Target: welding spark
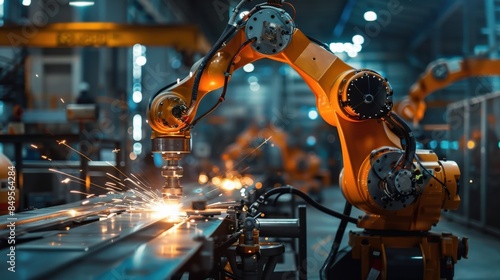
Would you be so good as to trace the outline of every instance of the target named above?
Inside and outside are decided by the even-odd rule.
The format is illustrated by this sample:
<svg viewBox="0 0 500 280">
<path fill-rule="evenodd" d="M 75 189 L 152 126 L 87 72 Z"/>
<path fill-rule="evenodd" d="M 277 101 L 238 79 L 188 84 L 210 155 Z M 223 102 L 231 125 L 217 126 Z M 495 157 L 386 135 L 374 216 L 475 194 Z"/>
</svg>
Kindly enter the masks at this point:
<svg viewBox="0 0 500 280">
<path fill-rule="evenodd" d="M 71 181 L 70 178 L 67 178 L 63 180 L 60 182 L 66 184 L 69 183 Z"/>
<path fill-rule="evenodd" d="M 119 182 L 120 181 L 122 181 L 120 179 L 113 175 L 109 173 L 106 173 L 106 175 Z"/>
<path fill-rule="evenodd" d="M 235 164 L 234 165 L 232 169 L 228 171 L 235 170 L 233 169 L 237 166 L 247 158 L 258 150 L 269 141 L 272 137 L 273 136 L 270 136 L 267 138 L 259 145 L 254 149 L 251 151 L 245 156 Z"/>
<path fill-rule="evenodd" d="M 112 150 L 113 153 L 117 153 L 121 150 L 120 149 L 116 149 L 116 148 Z"/>
<path fill-rule="evenodd" d="M 66 140 L 62 140 L 60 141 L 56 141 L 59 145 L 63 145 L 70 149 L 71 150 L 75 152 L 81 156 L 85 158 L 90 161 L 92 161 L 92 160 L 82 153 L 68 145 L 67 143 L 66 145 Z"/>
<path fill-rule="evenodd" d="M 86 184 L 86 182 L 85 180 L 67 173 L 54 169 L 50 168 L 48 170 L 52 172 L 58 173 L 66 176 L 72 179 L 75 179 L 77 183 L 84 185 Z M 103 187 L 94 183 L 90 183 L 91 186 L 94 186 L 103 189 L 107 189 Z"/>
<path fill-rule="evenodd" d="M 88 196 L 94 196 L 94 194 L 90 194 L 83 192 L 75 190 L 70 190 L 70 193 L 79 194 L 86 195 L 88 199 Z"/>
<path fill-rule="evenodd" d="M 101 195 L 85 193 L 80 191 L 72 190 L 69 192 L 85 195 L 86 199 L 81 202 L 81 206 L 91 203 L 96 207 L 118 207 L 130 210 L 140 209 L 145 210 L 153 210 L 156 215 L 177 221 L 181 216 L 180 212 L 182 206 L 177 199 L 175 201 L 165 202 L 160 192 L 153 191 L 150 186 L 150 182 L 138 175 L 131 174 L 128 176 L 120 170 L 114 165 L 109 162 L 105 162 L 117 171 L 122 179 L 110 173 L 105 173 L 112 181 L 107 181 L 103 187 L 94 183 L 90 183 L 91 186 L 97 187 L 108 191 L 107 195 Z M 49 169 L 49 171 L 65 175 L 67 177 L 62 183 L 71 181 L 85 185 L 88 183 L 84 179 L 53 169 Z M 110 194 L 115 194 L 125 190 L 129 194 L 119 198 L 111 198 L 111 201 L 91 201 L 87 199 L 92 197 L 105 198 Z M 92 160 L 80 152 L 68 145 L 65 140 L 57 141 L 57 144 L 65 146 L 69 149 L 77 153 L 91 162 Z M 116 213 L 102 216 L 100 219 L 107 219 L 113 217 Z M 119 152 L 119 149 L 114 149 L 113 152 Z"/>
<path fill-rule="evenodd" d="M 44 155 L 41 155 L 41 158 L 46 159 L 44 160 L 52 161 L 52 159 Z"/>
<path fill-rule="evenodd" d="M 66 102 L 62 99 L 64 98 L 60 98 L 61 102 L 64 103 Z"/>
<path fill-rule="evenodd" d="M 31 147 L 35 148 L 33 149 L 38 149 L 38 146 L 37 146 L 33 144 L 31 144 Z"/>
</svg>

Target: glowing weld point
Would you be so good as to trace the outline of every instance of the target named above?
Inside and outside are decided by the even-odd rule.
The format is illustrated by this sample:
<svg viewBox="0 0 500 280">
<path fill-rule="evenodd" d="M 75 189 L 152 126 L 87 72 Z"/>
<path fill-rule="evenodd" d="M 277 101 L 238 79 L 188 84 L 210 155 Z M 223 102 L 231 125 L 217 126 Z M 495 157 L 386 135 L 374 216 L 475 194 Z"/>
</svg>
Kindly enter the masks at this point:
<svg viewBox="0 0 500 280">
<path fill-rule="evenodd" d="M 77 211 L 73 209 L 71 210 L 69 210 L 68 213 L 73 217 L 75 217 L 77 213 Z"/>
<path fill-rule="evenodd" d="M 38 149 L 38 147 L 36 145 L 32 144 L 31 143 L 31 147 L 36 148 L 34 149 Z"/>
<path fill-rule="evenodd" d="M 180 217 L 181 211 L 181 205 L 177 203 L 156 203 L 153 205 L 153 209 L 159 217 L 164 217 L 171 221 L 176 220 Z"/>
</svg>

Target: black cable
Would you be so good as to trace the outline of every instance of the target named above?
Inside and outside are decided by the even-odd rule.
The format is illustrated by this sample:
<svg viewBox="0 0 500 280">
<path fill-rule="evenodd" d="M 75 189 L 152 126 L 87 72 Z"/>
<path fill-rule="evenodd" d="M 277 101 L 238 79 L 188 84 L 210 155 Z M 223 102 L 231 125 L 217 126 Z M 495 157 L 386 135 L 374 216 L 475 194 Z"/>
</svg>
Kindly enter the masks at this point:
<svg viewBox="0 0 500 280">
<path fill-rule="evenodd" d="M 237 27 L 233 25 L 227 25 L 219 38 L 214 45 L 209 51 L 203 58 L 196 72 L 195 78 L 193 82 L 192 95 L 189 107 L 190 108 L 197 99 L 198 91 L 200 82 L 205 68 L 208 63 L 224 43 L 237 29 Z"/>
<path fill-rule="evenodd" d="M 199 121 L 215 110 L 225 99 L 229 78 L 231 76 L 230 71 L 234 63 L 234 61 L 237 56 L 245 46 L 246 46 L 255 40 L 257 38 L 252 38 L 242 43 L 231 59 L 226 69 L 223 88 L 222 92 L 218 100 L 215 105 L 214 105 L 206 112 L 199 117 L 194 120 L 189 127 L 190 129 L 194 127 L 198 121 Z"/>
<path fill-rule="evenodd" d="M 259 197 L 259 199 L 250 206 L 250 212 L 254 208 L 258 208 L 266 199 L 275 194 L 288 193 L 299 196 L 306 202 L 315 208 L 321 211 L 326 214 L 333 216 L 340 219 L 344 219 L 349 222 L 357 224 L 358 220 L 354 218 L 330 209 L 318 203 L 306 194 L 299 190 L 289 186 L 282 187 L 271 189 L 273 190 L 268 191 Z"/>
<path fill-rule="evenodd" d="M 416 140 L 413 133 L 411 128 L 410 127 L 401 117 L 394 113 L 392 113 L 390 117 L 395 118 L 399 125 L 401 125 L 405 132 L 407 144 L 406 145 L 405 154 L 406 152 L 405 162 L 406 168 L 411 168 L 413 165 L 413 159 L 415 158 L 416 152 Z"/>
<path fill-rule="evenodd" d="M 404 147 L 404 161 L 403 168 L 410 169 L 413 164 L 413 159 L 415 158 L 416 150 L 416 141 L 412 131 L 408 124 L 400 117 L 396 114 L 390 111 L 386 118 L 382 118 L 386 123 L 390 124 L 389 128 L 401 139 L 402 143 L 401 143 Z M 405 142 L 402 141 L 404 138 Z"/>
<path fill-rule="evenodd" d="M 447 194 L 449 200 L 450 198 L 451 200 L 451 194 L 444 182 L 443 182 L 440 180 L 429 171 L 425 168 L 418 157 L 415 157 L 415 158 L 417 162 L 420 166 L 423 171 L 424 171 L 433 178 L 439 183 L 440 183 L 443 188 Z"/>
<path fill-rule="evenodd" d="M 346 229 L 348 220 L 342 219 L 337 230 L 331 250 L 328 256 L 320 270 L 320 279 L 327 279 L 328 271 L 334 266 L 336 257 L 342 241 L 342 239 Z M 346 201 L 343 212 L 343 215 L 349 216 L 351 212 L 352 208 L 352 204 Z"/>
<path fill-rule="evenodd" d="M 273 206 L 275 206 L 278 200 L 281 196 L 285 194 L 286 193 L 281 193 L 277 195 L 274 199 L 272 203 Z"/>
</svg>

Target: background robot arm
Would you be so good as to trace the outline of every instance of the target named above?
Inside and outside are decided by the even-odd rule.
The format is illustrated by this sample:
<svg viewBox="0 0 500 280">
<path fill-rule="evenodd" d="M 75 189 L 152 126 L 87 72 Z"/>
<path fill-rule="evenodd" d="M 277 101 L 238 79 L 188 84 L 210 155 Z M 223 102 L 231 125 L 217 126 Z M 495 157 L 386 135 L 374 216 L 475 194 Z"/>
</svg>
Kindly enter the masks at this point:
<svg viewBox="0 0 500 280">
<path fill-rule="evenodd" d="M 224 97 L 227 84 L 232 72 L 253 61 L 266 58 L 288 64 L 300 75 L 315 95 L 318 112 L 325 121 L 337 128 L 342 148 L 344 170 L 340 182 L 344 196 L 350 203 L 366 212 L 366 216 L 357 225 L 369 229 L 392 230 L 427 230 L 438 221 L 441 209 L 456 209 L 459 202 L 456 182 L 460 172 L 454 162 L 442 162 L 430 151 L 416 152 L 410 128 L 392 111 L 392 90 L 387 80 L 374 71 L 354 69 L 322 46 L 312 41 L 294 26 L 294 22 L 286 12 L 275 5 L 263 5 L 256 6 L 237 26 L 225 31 L 212 51 L 200 62 L 194 65 L 189 76 L 160 92 L 151 99 L 148 112 L 149 122 L 152 129 L 153 152 L 162 153 L 167 162 L 162 173 L 167 179 L 163 195 L 180 195 L 180 185 L 178 179 L 183 173 L 177 161 L 183 153 L 189 152 L 190 129 L 197 121 L 196 114 L 200 100 L 211 91 L 223 87 L 220 103 Z"/>
<path fill-rule="evenodd" d="M 411 87 L 408 96 L 397 105 L 396 111 L 406 119 L 413 121 L 416 126 L 423 118 L 426 110 L 425 98 L 434 92 L 450 85 L 453 83 L 466 78 L 472 77 L 498 75 L 500 74 L 500 60 L 485 58 L 466 58 L 458 60 L 438 60 L 430 63 L 425 72 L 421 74 L 419 78 Z"/>
</svg>

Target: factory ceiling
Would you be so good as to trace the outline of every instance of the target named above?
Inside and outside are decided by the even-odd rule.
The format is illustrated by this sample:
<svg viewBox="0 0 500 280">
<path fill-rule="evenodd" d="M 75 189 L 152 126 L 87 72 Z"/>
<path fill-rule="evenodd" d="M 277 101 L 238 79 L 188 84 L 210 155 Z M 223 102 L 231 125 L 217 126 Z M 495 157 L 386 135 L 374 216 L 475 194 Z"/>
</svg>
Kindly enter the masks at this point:
<svg viewBox="0 0 500 280">
<path fill-rule="evenodd" d="M 332 1 L 310 0 L 289 0 L 290 5 L 285 5 L 285 9 L 293 14 L 292 4 L 296 11 L 295 21 L 298 27 L 307 34 L 326 43 L 337 42 L 349 42 L 354 35 L 359 34 L 364 35 L 366 42 L 364 47 L 366 52 L 395 52 L 407 54 L 422 55 L 425 61 L 428 53 L 447 56 L 463 55 L 464 51 L 471 54 L 475 45 L 487 43 L 487 37 L 483 29 L 486 25 L 484 14 L 484 1 L 444 0 L 437 1 L 431 0 L 414 1 L 410 0 L 338 0 Z M 209 1 L 189 0 L 181 1 L 165 0 L 171 7 L 175 7 L 184 14 L 185 20 L 198 24 L 204 31 L 209 40 L 214 41 L 223 29 L 228 17 L 231 0 L 213 0 Z M 367 10 L 372 10 L 378 13 L 378 20 L 369 23 L 362 17 Z"/>
</svg>

